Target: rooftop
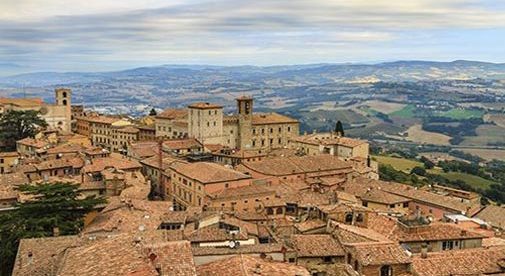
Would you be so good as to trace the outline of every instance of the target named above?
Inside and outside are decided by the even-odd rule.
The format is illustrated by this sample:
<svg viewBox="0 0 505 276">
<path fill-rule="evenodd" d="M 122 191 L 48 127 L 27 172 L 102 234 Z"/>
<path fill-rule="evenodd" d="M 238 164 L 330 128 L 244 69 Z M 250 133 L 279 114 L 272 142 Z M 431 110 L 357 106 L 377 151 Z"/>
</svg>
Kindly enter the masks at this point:
<svg viewBox="0 0 505 276">
<path fill-rule="evenodd" d="M 344 256 L 345 252 L 342 246 L 331 235 L 325 234 L 314 234 L 312 235 L 293 235 L 291 238 L 294 248 L 297 252 L 299 257 L 311 257 L 334 256 Z"/>
<path fill-rule="evenodd" d="M 189 108 L 202 109 L 220 109 L 224 108 L 220 105 L 207 102 L 196 102 L 198 103 L 193 103 L 188 106 Z"/>
<path fill-rule="evenodd" d="M 306 268 L 297 265 L 276 261 L 272 261 L 247 255 L 240 254 L 232 257 L 211 262 L 197 267 L 198 276 L 217 276 L 224 275 L 247 276 L 252 275 L 285 276 L 309 276 L 310 274 Z"/>
<path fill-rule="evenodd" d="M 294 123 L 292 124 L 298 123 L 298 120 L 289 117 L 276 113 L 254 113 L 252 117 L 252 125 L 260 125 L 271 124 L 290 123 Z"/>
<path fill-rule="evenodd" d="M 352 164 L 341 160 L 338 157 L 330 155 L 318 155 L 316 156 L 303 156 L 277 157 L 264 159 L 260 161 L 246 161 L 242 162 L 241 166 L 263 174 L 276 176 L 314 172 L 347 169 L 352 168 Z"/>
<path fill-rule="evenodd" d="M 169 108 L 162 111 L 162 112 L 156 115 L 156 118 L 169 119 L 173 120 L 174 119 L 183 119 L 187 118 L 188 114 L 188 111 L 185 109 L 179 109 Z"/>
<path fill-rule="evenodd" d="M 427 259 L 420 256 L 413 257 L 412 268 L 416 275 L 423 276 L 441 276 L 464 275 L 472 275 L 495 274 L 504 272 L 503 261 L 505 258 L 505 246 L 498 246 L 494 247 L 446 251 L 438 253 L 428 253 Z"/>
<path fill-rule="evenodd" d="M 240 180 L 245 179 L 250 179 L 251 176 L 242 173 L 218 164 L 214 163 L 204 162 L 190 163 L 174 162 L 170 167 L 177 172 L 189 178 L 196 180 L 201 183 L 210 183 L 232 181 Z"/>
<path fill-rule="evenodd" d="M 411 263 L 411 260 L 407 253 L 400 245 L 392 243 L 379 243 L 374 242 L 370 243 L 361 243 L 353 244 L 348 246 L 349 250 L 353 255 L 363 266 L 374 265 L 397 264 L 406 264 Z"/>
</svg>

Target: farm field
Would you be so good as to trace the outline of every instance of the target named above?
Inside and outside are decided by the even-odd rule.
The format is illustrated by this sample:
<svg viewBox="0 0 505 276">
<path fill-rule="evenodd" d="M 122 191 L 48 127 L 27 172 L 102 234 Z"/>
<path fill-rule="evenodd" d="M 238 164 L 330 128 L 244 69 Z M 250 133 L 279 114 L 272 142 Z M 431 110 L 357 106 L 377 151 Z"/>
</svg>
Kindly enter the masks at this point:
<svg viewBox="0 0 505 276">
<path fill-rule="evenodd" d="M 479 156 L 480 157 L 487 160 L 492 160 L 494 159 L 501 160 L 505 161 L 505 150 L 493 149 L 480 149 L 462 148 L 464 149 L 459 149 L 461 150 L 467 153 L 468 153 Z"/>
<path fill-rule="evenodd" d="M 386 164 L 390 165 L 397 170 L 399 170 L 403 171 L 407 173 L 410 173 L 411 169 L 417 166 L 423 167 L 423 163 L 417 161 L 394 157 L 386 156 L 373 156 L 378 162 L 382 164 Z"/>
<path fill-rule="evenodd" d="M 493 122 L 497 125 L 501 127 L 505 128 L 505 114 L 487 114 L 484 116 L 484 120 L 488 122 Z"/>
<path fill-rule="evenodd" d="M 461 144 L 461 145 L 466 146 L 485 146 L 494 145 L 505 144 L 505 128 L 495 125 L 480 125 L 476 130 L 477 136 L 467 136 Z"/>
<path fill-rule="evenodd" d="M 406 104 L 395 103 L 387 102 L 376 100 L 371 100 L 373 101 L 368 101 L 364 102 L 364 106 L 365 105 L 376 111 L 387 114 L 392 114 L 390 113 L 396 112 L 403 109 L 406 105 Z"/>
<path fill-rule="evenodd" d="M 439 112 L 438 115 L 441 116 L 450 118 L 458 120 L 465 119 L 477 118 L 481 118 L 484 114 L 484 111 L 475 109 L 471 109 L 453 108 L 453 109 L 443 112 Z"/>
<path fill-rule="evenodd" d="M 394 112 L 390 113 L 391 116 L 399 117 L 404 118 L 411 118 L 415 117 L 415 113 L 414 112 L 416 109 L 417 108 L 413 105 L 409 105 L 411 104 L 407 105 L 403 108 Z"/>
<path fill-rule="evenodd" d="M 440 175 L 452 181 L 459 180 L 463 181 L 470 185 L 471 185 L 476 188 L 484 190 L 490 188 L 488 187 L 495 182 L 491 181 L 478 176 L 463 173 L 455 172 L 450 172 L 446 173 L 441 171 Z"/>
<path fill-rule="evenodd" d="M 412 126 L 407 130 L 408 134 L 408 140 L 411 141 L 418 143 L 422 143 L 440 145 L 450 145 L 449 141 L 451 137 L 443 134 L 432 132 L 424 131 L 421 126 L 420 124 L 417 124 Z"/>
</svg>

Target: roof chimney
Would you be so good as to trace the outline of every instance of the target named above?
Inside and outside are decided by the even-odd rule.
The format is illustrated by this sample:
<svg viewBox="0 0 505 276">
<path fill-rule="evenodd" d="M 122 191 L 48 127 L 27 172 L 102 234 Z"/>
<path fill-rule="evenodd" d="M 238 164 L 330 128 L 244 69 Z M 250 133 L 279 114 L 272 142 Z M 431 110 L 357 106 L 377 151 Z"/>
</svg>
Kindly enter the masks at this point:
<svg viewBox="0 0 505 276">
<path fill-rule="evenodd" d="M 60 235 L 60 231 L 59 227 L 53 227 L 53 235 L 54 237 L 58 237 Z"/>
<path fill-rule="evenodd" d="M 422 244 L 421 247 L 421 258 L 425 259 L 426 258 L 428 257 L 428 248 L 427 244 Z"/>
</svg>

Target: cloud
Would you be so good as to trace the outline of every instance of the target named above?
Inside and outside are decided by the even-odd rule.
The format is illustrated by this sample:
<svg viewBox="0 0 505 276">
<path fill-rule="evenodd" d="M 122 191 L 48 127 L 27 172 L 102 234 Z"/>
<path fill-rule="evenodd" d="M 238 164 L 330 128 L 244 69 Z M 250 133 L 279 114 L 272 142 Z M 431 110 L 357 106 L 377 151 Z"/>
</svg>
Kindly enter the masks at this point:
<svg viewBox="0 0 505 276">
<path fill-rule="evenodd" d="M 0 61 L 28 65 L 35 68 L 69 70 L 108 68 L 119 65 L 163 62 L 172 63 L 201 62 L 212 63 L 287 63 L 321 61 L 349 60 L 391 58 L 395 50 L 400 53 L 415 52 L 420 55 L 425 53 L 421 46 L 429 44 L 432 50 L 437 47 L 436 42 L 452 31 L 461 34 L 465 38 L 452 38 L 453 47 L 459 47 L 457 41 L 467 41 L 467 36 L 476 30 L 492 29 L 501 34 L 505 25 L 504 5 L 495 5 L 490 1 L 464 0 L 396 0 L 304 0 L 266 0 L 248 1 L 234 0 L 202 1 L 122 0 L 112 1 L 98 0 L 76 1 L 48 0 L 2 0 L 0 4 Z M 442 45 L 439 55 L 443 55 L 447 46 Z M 423 36 L 423 41 L 411 41 Z M 438 41 L 446 44 L 452 41 Z M 380 51 L 386 54 L 380 57 Z"/>
</svg>

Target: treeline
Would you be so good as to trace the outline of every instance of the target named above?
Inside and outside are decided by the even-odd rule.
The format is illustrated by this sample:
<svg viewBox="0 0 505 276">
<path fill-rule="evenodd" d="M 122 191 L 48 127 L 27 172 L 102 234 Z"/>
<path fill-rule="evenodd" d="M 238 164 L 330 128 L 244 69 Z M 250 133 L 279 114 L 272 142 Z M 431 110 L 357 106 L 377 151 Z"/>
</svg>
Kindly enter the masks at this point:
<svg viewBox="0 0 505 276">
<path fill-rule="evenodd" d="M 447 135 L 452 137 L 449 142 L 453 145 L 459 144 L 463 141 L 465 136 L 477 136 L 476 129 L 479 125 L 484 124 L 483 118 L 478 118 L 462 119 L 458 120 L 446 117 L 424 117 L 423 120 L 422 129 L 426 131 L 440 133 Z"/>
</svg>

